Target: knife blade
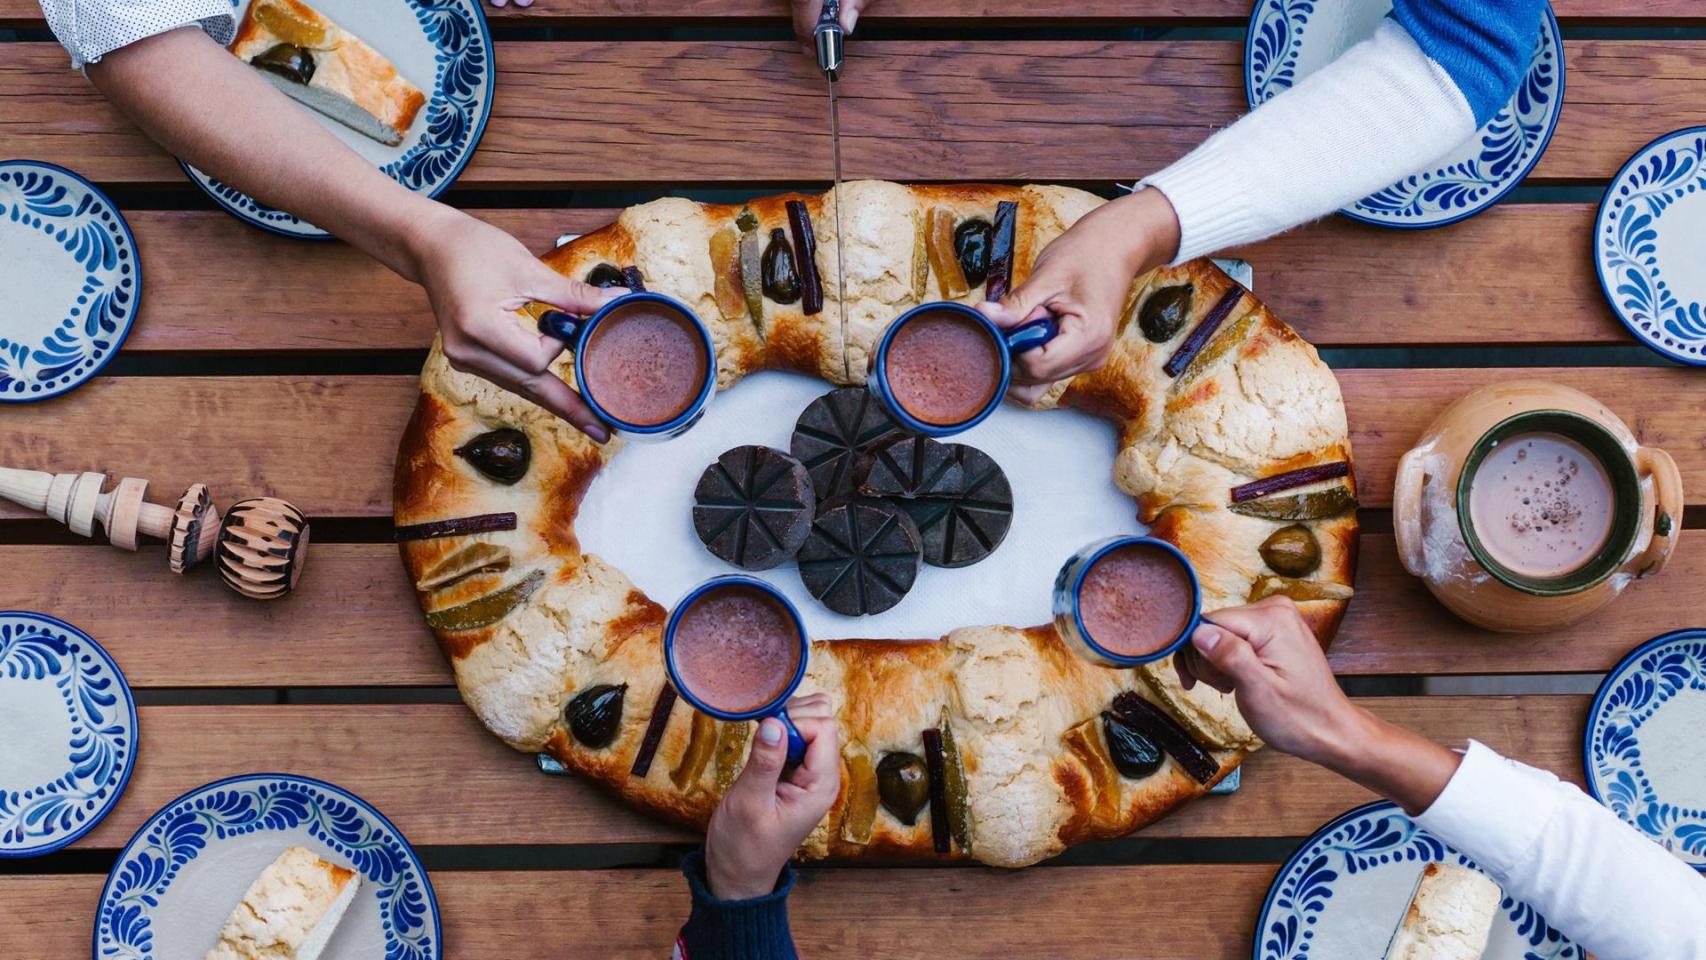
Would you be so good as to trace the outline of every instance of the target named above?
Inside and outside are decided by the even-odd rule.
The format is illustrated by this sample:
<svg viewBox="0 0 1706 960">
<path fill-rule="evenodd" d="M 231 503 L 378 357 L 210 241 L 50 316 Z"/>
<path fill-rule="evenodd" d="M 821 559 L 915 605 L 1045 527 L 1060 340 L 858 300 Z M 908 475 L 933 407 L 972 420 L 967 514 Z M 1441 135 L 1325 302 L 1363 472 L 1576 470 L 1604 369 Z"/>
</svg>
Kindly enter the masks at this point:
<svg viewBox="0 0 1706 960">
<path fill-rule="evenodd" d="M 845 382 L 851 382 L 851 371 L 847 345 L 848 322 L 845 310 L 845 277 L 840 192 L 842 168 L 839 135 L 836 85 L 839 79 L 843 59 L 844 35 L 840 20 L 840 0 L 825 0 L 814 30 L 815 45 L 820 69 L 826 77 L 833 166 L 833 209 L 837 266 L 836 298 L 840 323 Z"/>
</svg>

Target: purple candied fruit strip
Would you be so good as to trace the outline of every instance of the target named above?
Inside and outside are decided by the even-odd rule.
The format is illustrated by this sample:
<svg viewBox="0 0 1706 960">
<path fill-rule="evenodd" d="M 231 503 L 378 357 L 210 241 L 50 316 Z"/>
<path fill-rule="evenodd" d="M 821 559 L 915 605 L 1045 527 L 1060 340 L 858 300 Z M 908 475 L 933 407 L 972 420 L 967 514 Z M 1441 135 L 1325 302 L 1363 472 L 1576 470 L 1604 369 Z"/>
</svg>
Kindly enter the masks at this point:
<svg viewBox="0 0 1706 960">
<path fill-rule="evenodd" d="M 1241 503 L 1293 488 L 1321 481 L 1345 477 L 1349 475 L 1349 463 L 1343 460 L 1309 466 L 1253 481 L 1231 489 L 1231 502 Z"/>
<path fill-rule="evenodd" d="M 631 768 L 631 776 L 643 778 L 648 774 L 652 761 L 659 746 L 677 697 L 674 687 L 667 680 L 661 688 L 657 698 L 638 752 Z"/>
<path fill-rule="evenodd" d="M 931 728 L 923 731 L 923 738 L 929 782 L 929 801 L 933 844 L 936 854 L 946 854 L 951 852 L 951 826 L 949 821 L 946 791 L 946 766 L 941 733 L 939 729 Z"/>
<path fill-rule="evenodd" d="M 1011 286 L 1016 231 L 1017 203 L 1013 201 L 999 201 L 995 215 L 985 297 L 987 301 L 998 302 L 1005 296 Z"/>
<path fill-rule="evenodd" d="M 1220 764 L 1207 749 L 1195 741 L 1177 721 L 1134 692 L 1126 691 L 1116 696 L 1111 705 L 1114 714 L 1142 734 L 1148 737 L 1175 759 L 1192 778 L 1206 785 L 1219 773 Z"/>
<path fill-rule="evenodd" d="M 1219 300 L 1204 319 L 1185 339 L 1164 366 L 1164 372 L 1170 377 L 1176 378 L 1187 368 L 1196 356 L 1208 343 L 1227 317 L 1243 298 L 1246 289 L 1235 283 L 1233 287 Z"/>
<path fill-rule="evenodd" d="M 512 530 L 517 527 L 517 515 L 512 512 L 469 516 L 396 527 L 394 531 L 394 542 L 402 542 Z"/>
<path fill-rule="evenodd" d="M 794 250 L 795 265 L 801 283 L 803 312 L 807 315 L 813 315 L 823 310 L 823 285 L 815 262 L 816 242 L 809 215 L 804 202 L 790 199 L 785 205 L 790 225 Z"/>
</svg>

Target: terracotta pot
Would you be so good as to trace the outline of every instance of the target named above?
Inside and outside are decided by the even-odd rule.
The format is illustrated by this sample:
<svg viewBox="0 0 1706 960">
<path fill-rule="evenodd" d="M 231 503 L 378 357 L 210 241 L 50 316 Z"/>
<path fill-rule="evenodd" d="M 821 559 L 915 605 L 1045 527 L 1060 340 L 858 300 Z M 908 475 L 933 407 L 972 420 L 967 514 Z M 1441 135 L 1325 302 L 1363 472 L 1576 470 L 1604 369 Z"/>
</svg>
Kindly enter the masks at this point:
<svg viewBox="0 0 1706 960">
<path fill-rule="evenodd" d="M 1512 381 L 1474 390 L 1445 409 L 1398 464 L 1393 504 L 1397 547 L 1405 569 L 1422 580 L 1442 603 L 1465 620 L 1496 631 L 1541 633 L 1580 621 L 1610 602 L 1633 580 L 1660 571 L 1673 553 L 1680 533 L 1684 503 L 1679 472 L 1672 458 L 1660 449 L 1641 446 L 1623 422 L 1592 397 L 1571 388 L 1542 381 Z M 1549 580 L 1523 576 L 1491 559 L 1475 534 L 1468 510 L 1469 482 L 1481 460 L 1500 440 L 1527 432 L 1557 433 L 1579 442 L 1597 457 L 1610 473 L 1615 505 L 1612 535 L 1599 554 L 1579 568 Z"/>
</svg>

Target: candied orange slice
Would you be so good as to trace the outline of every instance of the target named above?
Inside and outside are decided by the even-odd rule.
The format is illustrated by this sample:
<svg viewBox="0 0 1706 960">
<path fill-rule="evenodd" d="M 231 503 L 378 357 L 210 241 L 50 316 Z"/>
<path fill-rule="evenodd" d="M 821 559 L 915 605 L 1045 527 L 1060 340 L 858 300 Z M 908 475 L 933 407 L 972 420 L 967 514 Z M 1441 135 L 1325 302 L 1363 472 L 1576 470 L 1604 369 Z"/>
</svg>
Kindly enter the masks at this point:
<svg viewBox="0 0 1706 960">
<path fill-rule="evenodd" d="M 307 49 L 323 50 L 331 48 L 331 34 L 324 23 L 316 21 L 294 5 L 274 0 L 256 0 L 255 20 L 283 42 Z"/>
</svg>

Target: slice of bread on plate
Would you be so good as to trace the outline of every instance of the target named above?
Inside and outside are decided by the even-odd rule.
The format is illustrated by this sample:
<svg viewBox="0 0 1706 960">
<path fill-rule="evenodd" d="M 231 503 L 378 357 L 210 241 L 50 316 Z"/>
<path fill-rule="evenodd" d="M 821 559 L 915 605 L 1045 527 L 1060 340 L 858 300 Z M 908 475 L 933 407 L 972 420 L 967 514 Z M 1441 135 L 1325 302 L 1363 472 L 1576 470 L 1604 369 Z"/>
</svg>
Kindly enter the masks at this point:
<svg viewBox="0 0 1706 960">
<path fill-rule="evenodd" d="M 318 960 L 360 887 L 360 876 L 353 871 L 330 862 L 302 847 L 290 846 L 257 877 L 223 925 L 218 944 L 206 953 L 204 960 Z"/>
<path fill-rule="evenodd" d="M 422 91 L 400 75 L 390 61 L 357 37 L 300 0 L 254 0 L 247 9 L 230 49 L 234 54 L 252 66 L 287 95 L 373 139 L 391 146 L 399 145 L 426 99 Z"/>
<path fill-rule="evenodd" d="M 1486 948 L 1492 925 L 1503 896 L 1499 885 L 1480 872 L 1459 866 L 1431 862 L 1423 871 L 1411 900 L 1393 936 L 1386 954 L 1386 960 L 1480 960 Z"/>
</svg>

